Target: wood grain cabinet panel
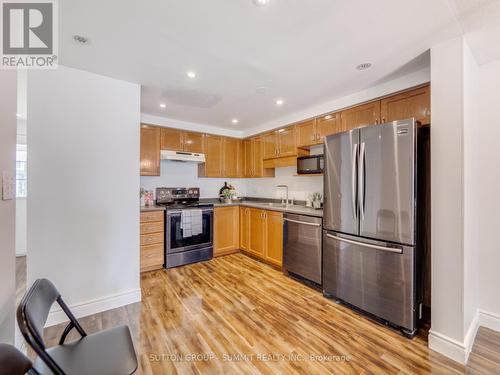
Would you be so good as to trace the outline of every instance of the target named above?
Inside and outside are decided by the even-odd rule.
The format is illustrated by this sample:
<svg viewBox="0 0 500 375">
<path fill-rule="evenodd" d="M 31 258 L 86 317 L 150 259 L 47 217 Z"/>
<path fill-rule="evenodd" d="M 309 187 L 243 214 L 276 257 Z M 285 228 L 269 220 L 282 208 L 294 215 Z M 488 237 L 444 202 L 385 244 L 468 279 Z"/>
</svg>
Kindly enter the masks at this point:
<svg viewBox="0 0 500 375">
<path fill-rule="evenodd" d="M 253 144 L 252 146 L 253 141 L 249 139 L 250 140 L 246 140 L 243 142 L 244 156 L 244 177 L 248 178 L 253 177 L 254 160 L 253 151 Z"/>
<path fill-rule="evenodd" d="M 265 134 L 261 137 L 263 144 L 263 159 L 267 159 L 276 158 L 278 155 L 278 145 L 277 132 L 274 131 L 269 133 Z"/>
<path fill-rule="evenodd" d="M 190 132 L 185 132 L 183 136 L 183 150 L 187 152 L 198 153 L 203 153 L 204 151 L 204 134 L 200 133 Z"/>
<path fill-rule="evenodd" d="M 336 113 L 331 113 L 321 117 L 317 119 L 316 124 L 316 140 L 317 144 L 322 144 L 326 136 L 337 133 L 343 131 L 342 125 L 341 114 L 340 112 Z"/>
<path fill-rule="evenodd" d="M 164 219 L 164 211 L 160 210 L 156 211 L 149 211 L 141 212 L 140 217 L 140 222 L 143 223 L 150 222 L 163 221 Z"/>
<path fill-rule="evenodd" d="M 342 127 L 344 131 L 349 130 L 362 126 L 378 124 L 380 123 L 380 101 L 375 101 L 348 109 L 342 112 Z"/>
<path fill-rule="evenodd" d="M 313 119 L 297 124 L 296 125 L 297 143 L 297 147 L 301 147 L 314 145 L 317 143 L 316 124 L 316 119 Z"/>
<path fill-rule="evenodd" d="M 265 253 L 265 257 L 264 259 L 268 262 L 280 267 L 282 266 L 283 248 L 283 215 L 281 212 L 269 211 L 265 211 L 266 240 Z"/>
<path fill-rule="evenodd" d="M 414 117 L 417 120 L 426 125 L 430 123 L 430 86 L 426 86 L 383 99 L 381 100 L 381 109 L 382 123 L 398 120 L 402 120 Z"/>
<path fill-rule="evenodd" d="M 183 146 L 184 132 L 180 130 L 176 129 L 165 128 L 161 128 L 161 149 L 164 150 L 183 151 Z"/>
<path fill-rule="evenodd" d="M 229 207 L 216 207 L 214 210 L 214 256 L 221 256 L 239 251 L 240 234 L 239 236 L 240 227 L 239 218 L 240 214 L 238 206 L 233 206 Z"/>
<path fill-rule="evenodd" d="M 199 164 L 199 175 L 205 177 L 222 177 L 223 157 L 223 137 L 206 134 L 205 137 L 205 147 L 204 145 L 206 161 L 204 164 Z"/>
<path fill-rule="evenodd" d="M 222 177 L 230 177 L 234 178 L 238 177 L 238 140 L 233 138 L 229 138 L 225 137 L 223 140 L 223 146 L 222 148 L 223 158 Z"/>
<path fill-rule="evenodd" d="M 295 131 L 295 127 L 291 126 L 291 127 L 284 128 L 277 131 L 278 145 L 278 157 L 284 157 L 297 155 L 296 135 Z"/>
<path fill-rule="evenodd" d="M 161 133 L 160 128 L 146 125 L 142 125 L 140 133 L 140 176 L 160 176 L 160 139 Z"/>
<path fill-rule="evenodd" d="M 145 272 L 162 268 L 164 263 L 164 247 L 162 242 L 157 244 L 149 245 L 145 246 L 141 246 L 141 250 L 140 261 L 141 272 Z"/>
<path fill-rule="evenodd" d="M 141 272 L 149 271 L 163 268 L 164 260 L 164 211 L 152 211 L 150 212 L 141 212 L 140 227 L 140 268 Z"/>
<path fill-rule="evenodd" d="M 250 242 L 250 209 L 247 207 L 240 206 L 240 247 L 243 250 L 248 250 Z"/>
<path fill-rule="evenodd" d="M 249 246 L 247 250 L 253 255 L 260 258 L 264 258 L 265 242 L 265 222 L 264 215 L 265 211 L 260 209 L 250 208 L 250 221 Z"/>
</svg>

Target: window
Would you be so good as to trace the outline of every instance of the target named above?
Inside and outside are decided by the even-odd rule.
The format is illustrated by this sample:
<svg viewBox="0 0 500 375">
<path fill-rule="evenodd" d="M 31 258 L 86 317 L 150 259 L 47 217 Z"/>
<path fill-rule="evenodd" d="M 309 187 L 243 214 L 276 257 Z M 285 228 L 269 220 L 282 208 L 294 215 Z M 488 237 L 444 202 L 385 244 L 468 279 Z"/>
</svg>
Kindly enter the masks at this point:
<svg viewBox="0 0 500 375">
<path fill-rule="evenodd" d="M 16 198 L 26 198 L 27 188 L 27 144 L 17 144 L 16 147 Z"/>
</svg>

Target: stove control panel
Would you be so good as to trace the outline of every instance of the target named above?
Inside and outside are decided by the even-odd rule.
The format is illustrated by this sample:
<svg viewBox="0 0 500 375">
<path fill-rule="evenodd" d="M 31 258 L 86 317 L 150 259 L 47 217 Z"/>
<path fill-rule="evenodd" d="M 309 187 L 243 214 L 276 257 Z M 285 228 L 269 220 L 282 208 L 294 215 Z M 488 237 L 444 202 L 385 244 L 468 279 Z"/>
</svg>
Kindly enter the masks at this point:
<svg viewBox="0 0 500 375">
<path fill-rule="evenodd" d="M 156 195 L 157 203 L 165 203 L 177 201 L 185 199 L 195 200 L 199 199 L 200 193 L 200 188 L 156 188 Z"/>
</svg>

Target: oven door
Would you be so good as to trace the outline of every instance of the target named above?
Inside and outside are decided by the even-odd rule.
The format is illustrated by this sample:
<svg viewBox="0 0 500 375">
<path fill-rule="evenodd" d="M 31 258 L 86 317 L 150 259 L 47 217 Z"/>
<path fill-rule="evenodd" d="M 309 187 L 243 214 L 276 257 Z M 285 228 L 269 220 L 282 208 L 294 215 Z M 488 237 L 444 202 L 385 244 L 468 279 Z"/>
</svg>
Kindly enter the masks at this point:
<svg viewBox="0 0 500 375">
<path fill-rule="evenodd" d="M 213 209 L 202 209 L 202 233 L 184 238 L 182 227 L 181 229 L 182 214 L 182 210 L 167 211 L 166 229 L 165 233 L 166 247 L 167 254 L 170 254 L 187 251 L 202 248 L 211 247 L 213 242 Z"/>
</svg>

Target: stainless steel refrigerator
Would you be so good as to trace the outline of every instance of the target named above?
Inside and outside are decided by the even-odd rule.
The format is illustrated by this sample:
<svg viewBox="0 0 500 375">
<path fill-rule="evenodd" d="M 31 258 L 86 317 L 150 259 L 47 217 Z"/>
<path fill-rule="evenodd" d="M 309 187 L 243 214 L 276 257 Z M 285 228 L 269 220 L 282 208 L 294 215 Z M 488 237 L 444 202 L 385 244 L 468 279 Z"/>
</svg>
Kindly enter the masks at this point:
<svg viewBox="0 0 500 375">
<path fill-rule="evenodd" d="M 425 235 L 416 223 L 424 219 L 428 212 L 418 215 L 419 197 L 427 199 L 419 192 L 425 189 L 426 183 L 418 185 L 418 178 L 426 179 L 427 174 L 422 167 L 417 165 L 420 159 L 423 166 L 428 158 L 421 158 L 417 155 L 419 138 L 419 123 L 412 119 L 364 127 L 329 136 L 325 139 L 325 156 L 323 244 L 323 286 L 324 294 L 335 298 L 401 329 L 404 334 L 411 336 L 415 333 L 418 309 L 417 296 L 417 254 L 419 250 L 417 236 Z M 428 209 L 427 205 L 422 201 L 422 209 Z"/>
</svg>

